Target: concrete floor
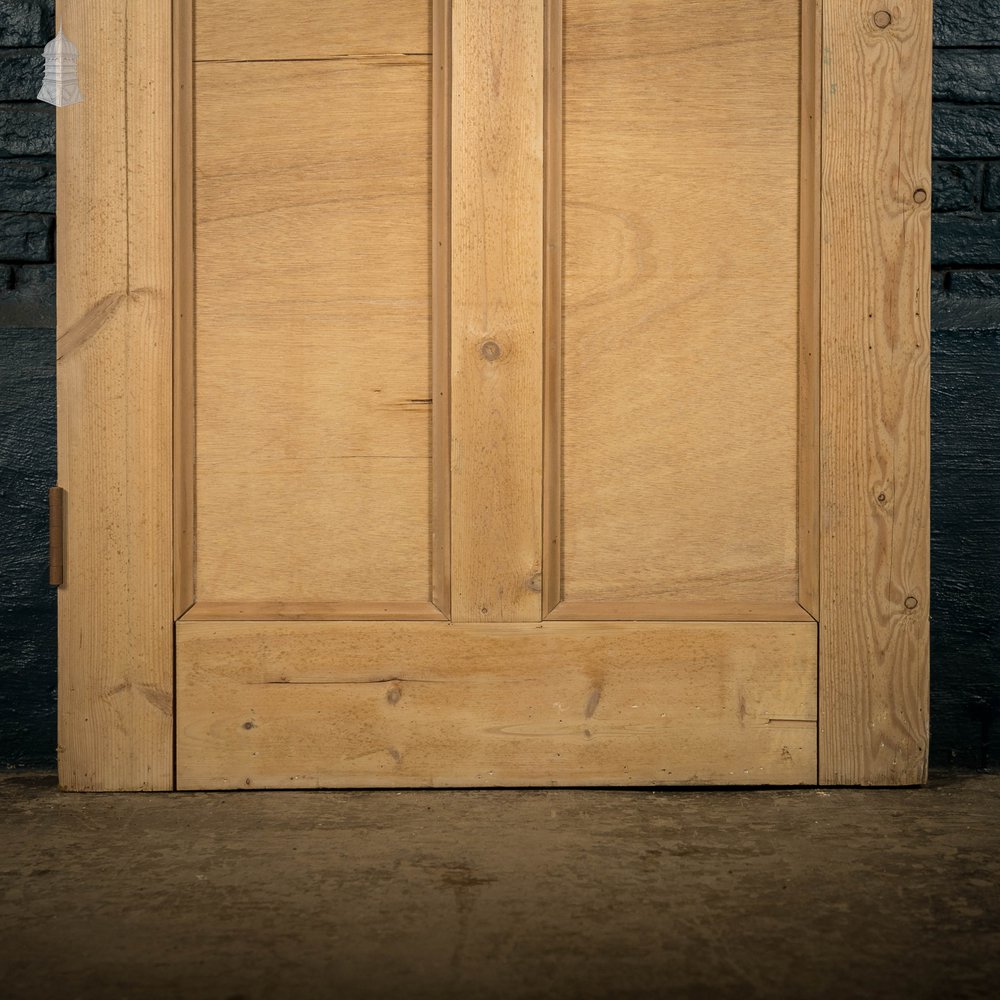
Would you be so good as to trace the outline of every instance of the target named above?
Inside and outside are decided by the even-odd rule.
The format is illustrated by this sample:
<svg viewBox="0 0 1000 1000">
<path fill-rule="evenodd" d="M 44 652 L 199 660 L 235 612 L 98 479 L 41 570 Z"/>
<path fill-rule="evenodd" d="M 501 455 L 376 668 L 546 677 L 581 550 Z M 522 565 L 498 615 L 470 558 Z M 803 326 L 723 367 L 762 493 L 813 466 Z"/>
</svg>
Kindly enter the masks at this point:
<svg viewBox="0 0 1000 1000">
<path fill-rule="evenodd" d="M 0 993 L 5 998 L 99 998 L 614 997 L 962 998 L 1000 996 L 1000 775 L 938 776 L 926 790 L 633 791 L 315 792 L 88 795 L 60 794 L 49 777 L 9 774 L 0 778 Z"/>
</svg>

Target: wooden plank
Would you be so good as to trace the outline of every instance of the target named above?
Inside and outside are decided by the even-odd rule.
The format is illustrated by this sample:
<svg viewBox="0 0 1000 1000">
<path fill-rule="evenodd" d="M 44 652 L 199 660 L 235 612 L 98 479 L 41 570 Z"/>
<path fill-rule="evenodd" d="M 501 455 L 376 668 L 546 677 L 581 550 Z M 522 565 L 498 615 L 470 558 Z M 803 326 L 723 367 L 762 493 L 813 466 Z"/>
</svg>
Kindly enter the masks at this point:
<svg viewBox="0 0 1000 1000">
<path fill-rule="evenodd" d="M 182 618 L 186 621 L 246 620 L 255 621 L 308 620 L 431 621 L 445 620 L 443 613 L 432 603 L 405 602 L 383 603 L 372 602 L 338 603 L 328 602 L 300 603 L 260 602 L 246 603 L 198 601 Z"/>
<path fill-rule="evenodd" d="M 58 112 L 58 396 L 59 482 L 66 492 L 66 577 L 59 593 L 59 770 L 61 787 L 73 790 L 170 789 L 173 779 L 171 387 L 172 319 L 171 14 L 168 4 L 134 4 L 121 0 L 95 0 L 89 4 L 59 3 L 65 30 L 81 50 L 80 75 L 85 101 Z"/>
<path fill-rule="evenodd" d="M 424 623 L 236 623 L 181 622 L 178 626 L 178 785 L 183 788 L 739 784 L 810 784 L 815 782 L 815 623 L 640 624 L 574 623 L 463 625 Z"/>
<path fill-rule="evenodd" d="M 294 6 L 267 0 L 201 0 L 196 5 L 196 39 L 198 60 L 224 61 L 316 59 L 368 54 L 428 54 L 431 50 L 431 0 L 297 0 Z"/>
<path fill-rule="evenodd" d="M 195 601 L 195 354 L 194 243 L 194 131 L 193 0 L 174 0 L 173 29 L 174 116 L 173 169 L 174 310 L 173 399 L 174 615 L 179 618 Z"/>
<path fill-rule="evenodd" d="M 820 380 L 821 198 L 821 176 L 822 0 L 802 0 L 801 39 L 800 138 L 799 247 L 799 289 L 798 512 L 798 602 L 816 619 L 819 614 L 819 516 L 820 512 L 819 469 Z"/>
<path fill-rule="evenodd" d="M 451 605 L 450 418 L 451 380 L 450 367 L 451 221 L 451 0 L 435 0 L 433 12 L 432 93 L 432 314 L 433 334 L 432 357 L 432 539 L 432 600 L 447 618 L 450 614 Z"/>
<path fill-rule="evenodd" d="M 800 21 L 797 3 L 725 0 L 708 10 L 702 0 L 634 0 L 626 5 L 600 0 L 565 0 L 563 413 L 563 597 L 569 601 L 787 602 L 798 595 L 797 515 L 799 92 Z"/>
<path fill-rule="evenodd" d="M 931 4 L 921 0 L 903 0 L 888 7 L 890 24 L 876 23 L 879 6 L 827 1 L 824 6 L 822 293 L 821 489 L 822 505 L 820 620 L 820 780 L 827 784 L 899 785 L 925 781 L 928 739 L 929 459 L 929 307 Z"/>
<path fill-rule="evenodd" d="M 429 601 L 432 589 L 432 393 L 431 70 L 429 56 L 363 61 L 199 64 L 196 71 L 197 411 L 197 592 L 199 600 L 236 602 Z"/>
<path fill-rule="evenodd" d="M 563 17 L 562 0 L 548 0 L 546 5 L 545 48 L 545 109 L 544 291 L 543 440 L 543 533 L 542 608 L 543 618 L 551 615 L 562 600 L 562 383 L 563 237 Z"/>
<path fill-rule="evenodd" d="M 482 0 L 453 0 L 452 193 L 452 617 L 457 621 L 539 620 L 541 613 L 542 332 L 544 5 L 534 0 L 515 0 L 499 5 Z"/>
<path fill-rule="evenodd" d="M 655 602 L 627 601 L 569 601 L 560 603 L 548 616 L 548 620 L 579 621 L 617 620 L 622 621 L 769 621 L 773 622 L 790 621 L 808 622 L 816 620 L 796 602 L 791 600 L 782 602 L 715 602 L 699 601 Z"/>
</svg>

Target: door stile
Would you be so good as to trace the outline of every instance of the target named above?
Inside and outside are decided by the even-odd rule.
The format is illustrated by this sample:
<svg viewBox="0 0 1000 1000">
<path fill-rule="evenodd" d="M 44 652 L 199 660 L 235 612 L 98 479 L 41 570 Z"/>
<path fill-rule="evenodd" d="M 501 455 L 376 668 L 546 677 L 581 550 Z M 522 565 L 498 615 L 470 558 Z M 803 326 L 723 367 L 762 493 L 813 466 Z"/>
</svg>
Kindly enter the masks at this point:
<svg viewBox="0 0 1000 1000">
<path fill-rule="evenodd" d="M 452 619 L 457 622 L 539 621 L 541 617 L 541 526 L 543 282 L 544 9 L 540 0 L 519 0 L 498 4 L 483 0 L 454 0 L 452 7 L 452 182 L 451 371 Z"/>
<path fill-rule="evenodd" d="M 904 0 L 883 11 L 877 4 L 824 0 L 823 11 L 822 312 L 820 662 L 819 699 L 821 784 L 901 785 L 925 782 L 928 756 L 930 536 L 929 527 L 931 123 L 932 6 L 929 0 Z"/>
<path fill-rule="evenodd" d="M 171 12 L 169 4 L 134 4 L 121 0 L 103 0 L 88 4 L 60 3 L 58 13 L 81 52 L 80 73 L 84 102 L 57 110 L 58 276 L 57 368 L 59 484 L 66 492 L 65 580 L 59 591 L 58 760 L 60 786 L 71 791 L 167 790 L 173 787 L 173 725 L 174 721 L 171 443 L 172 343 L 172 135 Z"/>
</svg>

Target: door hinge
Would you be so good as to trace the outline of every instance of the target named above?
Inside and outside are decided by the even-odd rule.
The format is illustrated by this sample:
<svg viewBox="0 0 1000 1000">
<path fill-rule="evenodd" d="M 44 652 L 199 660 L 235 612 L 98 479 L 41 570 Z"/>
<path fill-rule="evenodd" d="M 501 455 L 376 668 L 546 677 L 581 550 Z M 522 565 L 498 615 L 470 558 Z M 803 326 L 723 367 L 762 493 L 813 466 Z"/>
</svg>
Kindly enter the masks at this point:
<svg viewBox="0 0 1000 1000">
<path fill-rule="evenodd" d="M 64 581 L 64 539 L 65 491 L 59 486 L 49 488 L 49 583 L 53 586 L 61 586 Z"/>
</svg>

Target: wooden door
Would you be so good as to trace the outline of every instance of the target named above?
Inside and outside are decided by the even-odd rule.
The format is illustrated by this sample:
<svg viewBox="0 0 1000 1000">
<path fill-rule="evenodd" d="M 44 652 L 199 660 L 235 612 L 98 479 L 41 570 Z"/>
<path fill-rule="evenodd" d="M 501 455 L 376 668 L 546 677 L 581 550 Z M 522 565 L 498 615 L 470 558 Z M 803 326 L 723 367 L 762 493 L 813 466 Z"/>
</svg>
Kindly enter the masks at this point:
<svg viewBox="0 0 1000 1000">
<path fill-rule="evenodd" d="M 104 246 L 104 268 L 60 279 L 60 394 L 89 418 L 60 426 L 67 545 L 62 604 L 63 783 L 71 787 L 231 787 L 901 783 L 921 780 L 926 758 L 926 10 L 918 3 L 895 7 L 887 25 L 861 4 L 662 0 L 395 0 L 388 4 L 302 2 L 293 15 L 266 0 L 175 2 L 172 12 L 124 16 L 125 0 L 102 0 L 103 31 L 77 20 L 86 51 L 106 55 L 84 86 L 105 103 L 61 111 L 61 205 L 73 227 L 61 266 L 89 238 Z M 122 121 L 119 166 L 64 167 L 66 146 L 99 150 Z M 873 94 L 868 74 L 874 65 L 907 102 Z M 120 215 L 82 216 L 76 199 L 121 206 Z M 94 622 L 94 588 L 111 586 L 104 618 Z M 96 392 L 114 402 L 100 419 L 86 407 Z M 864 131 L 851 116 L 860 103 L 877 119 Z"/>
</svg>

